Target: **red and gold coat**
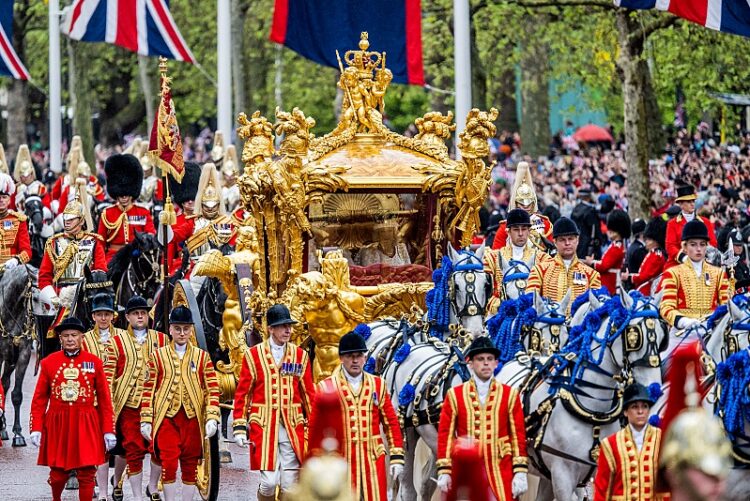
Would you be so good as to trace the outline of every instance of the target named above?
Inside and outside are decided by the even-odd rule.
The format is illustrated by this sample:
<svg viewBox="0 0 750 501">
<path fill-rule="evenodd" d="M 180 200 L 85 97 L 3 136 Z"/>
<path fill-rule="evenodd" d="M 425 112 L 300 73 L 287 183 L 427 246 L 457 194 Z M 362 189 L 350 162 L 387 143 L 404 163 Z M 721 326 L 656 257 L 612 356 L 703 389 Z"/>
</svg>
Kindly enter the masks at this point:
<svg viewBox="0 0 750 501">
<path fill-rule="evenodd" d="M 680 214 L 667 222 L 665 246 L 668 258 L 668 265 L 672 266 L 677 263 L 677 257 L 681 250 L 682 231 L 687 221 L 682 214 Z M 713 223 L 707 218 L 699 216 L 694 217 L 701 221 L 707 226 L 709 238 L 709 245 L 716 247 L 717 242 Z"/>
<path fill-rule="evenodd" d="M 450 474 L 452 469 L 451 455 L 455 439 L 461 437 L 472 437 L 481 444 L 486 472 L 495 497 L 500 501 L 509 501 L 513 499 L 511 490 L 512 478 L 515 473 L 528 471 L 528 458 L 526 448 L 525 421 L 518 391 L 493 379 L 484 405 L 480 403 L 475 382 L 473 378 L 468 382 L 450 389 L 445 397 L 441 413 L 438 430 L 438 475 L 445 473 Z"/>
<path fill-rule="evenodd" d="M 539 213 L 530 215 L 532 225 L 530 230 L 539 236 L 532 238 L 532 242 L 538 240 L 540 236 L 548 240 L 551 240 L 553 227 L 552 222 L 545 216 Z M 506 226 L 506 221 L 501 221 L 499 225 L 493 241 L 492 249 L 500 249 L 506 246 L 508 242 L 508 234 Z M 539 250 L 544 250 L 541 246 Z"/>
<path fill-rule="evenodd" d="M 108 346 L 107 359 L 104 367 L 111 391 L 115 417 L 119 416 L 124 407 L 140 409 L 144 383 L 150 357 L 157 350 L 169 344 L 169 338 L 163 333 L 148 329 L 146 339 L 142 345 L 138 344 L 130 326 L 127 331 L 113 337 Z"/>
<path fill-rule="evenodd" d="M 403 440 L 398 419 L 383 379 L 364 372 L 358 394 L 354 393 L 343 372 L 343 368 L 339 366 L 332 375 L 318 384 L 318 392 L 334 392 L 338 395 L 343 413 L 343 443 L 342 452 L 348 463 L 352 482 L 352 489 L 355 499 L 366 501 L 384 501 L 388 499 L 385 455 L 386 449 L 381 433 L 381 425 L 386 437 L 391 464 L 403 464 L 404 460 Z"/>
<path fill-rule="evenodd" d="M 697 276 L 690 261 L 685 262 L 665 270 L 660 287 L 663 293 L 660 309 L 661 316 L 672 326 L 676 326 L 680 318 L 684 316 L 698 319 L 712 313 L 718 306 L 727 302 L 730 294 L 729 281 L 727 275 L 722 269 L 709 264 L 704 260 L 701 275 Z"/>
<path fill-rule="evenodd" d="M 484 271 L 492 276 L 493 280 L 493 296 L 488 300 L 487 309 L 488 314 L 496 314 L 499 306 L 503 299 L 503 271 L 500 262 L 500 255 L 506 263 L 513 259 L 513 249 L 511 245 L 506 245 L 499 249 L 485 249 L 483 257 L 483 261 Z M 534 264 L 547 260 L 551 260 L 550 256 L 544 252 L 538 250 L 530 245 L 524 247 L 522 260 L 527 263 L 534 257 Z"/>
<path fill-rule="evenodd" d="M 625 248 L 622 241 L 613 241 L 607 248 L 602 256 L 601 260 L 594 262 L 593 267 L 600 275 L 601 284 L 608 289 L 610 295 L 614 295 L 617 291 L 618 279 L 618 275 L 622 267 L 625 257 Z"/>
<path fill-rule="evenodd" d="M 60 285 L 57 281 L 83 277 L 83 270 L 79 268 L 80 262 L 66 252 L 72 242 L 81 248 L 90 249 L 90 260 L 87 265 L 91 271 L 106 271 L 107 267 L 103 247 L 103 241 L 98 234 L 82 231 L 73 236 L 67 233 L 63 233 L 52 236 L 47 240 L 38 273 L 38 286 L 40 290 L 49 285 L 53 285 L 59 293 Z"/>
<path fill-rule="evenodd" d="M 202 436 L 206 421 L 213 420 L 220 422 L 219 400 L 221 393 L 214 367 L 207 352 L 189 344 L 181 360 L 171 343 L 155 351 L 151 356 L 148 363 L 148 377 L 145 381 L 141 409 L 141 423 L 152 423 L 152 437 L 156 435 L 165 418 L 173 418 L 182 408 L 189 419 L 198 419 Z M 203 436 L 198 437 L 203 444 Z"/>
<path fill-rule="evenodd" d="M 0 219 L 0 264 L 4 263 L 14 256 L 23 264 L 27 263 L 30 259 L 32 253 L 27 222 L 27 218 L 24 214 L 10 210 L 8 210 L 5 216 Z"/>
<path fill-rule="evenodd" d="M 287 343 L 280 364 L 276 364 L 271 351 L 270 341 L 267 340 L 246 350 L 235 394 L 233 415 L 235 434 L 245 433 L 246 426 L 251 449 L 250 456 L 250 470 L 275 471 L 277 463 L 279 428 L 283 424 L 297 458 L 301 463 L 306 454 L 306 438 L 305 433 L 315 389 L 313 384 L 311 368 L 307 354 L 300 348 L 292 343 Z"/>
<path fill-rule="evenodd" d="M 43 434 L 37 464 L 68 470 L 101 464 L 105 461 L 104 433 L 114 433 L 114 421 L 112 403 L 101 360 L 89 352 L 81 350 L 72 357 L 61 351 L 55 352 L 42 360 L 38 379 L 31 406 L 30 431 Z"/>
<path fill-rule="evenodd" d="M 110 332 L 110 337 L 106 343 L 102 342 L 99 328 L 96 326 L 85 333 L 82 345 L 82 349 L 91 353 L 98 357 L 103 363 L 106 361 L 108 353 L 108 346 L 112 341 L 113 337 L 128 332 L 110 325 L 109 334 Z"/>
<path fill-rule="evenodd" d="M 670 499 L 670 494 L 656 491 L 657 484 L 656 480 L 662 431 L 647 424 L 645 431 L 643 444 L 639 453 L 629 426 L 610 436 L 601 443 L 596 474 L 594 482 L 594 501 L 665 501 Z"/>
<path fill-rule="evenodd" d="M 536 291 L 542 296 L 557 302 L 561 301 L 570 289 L 573 294 L 571 302 L 582 294 L 586 293 L 589 289 L 597 289 L 601 287 L 601 281 L 599 273 L 574 257 L 570 266 L 567 270 L 562 259 L 559 255 L 552 259 L 546 260 L 535 265 L 530 274 L 526 292 Z"/>
<path fill-rule="evenodd" d="M 125 245 L 133 241 L 135 232 L 148 233 L 155 235 L 156 231 L 153 222 L 151 212 L 147 209 L 136 204 L 131 204 L 127 211 L 123 211 L 119 205 L 109 207 L 102 212 L 97 232 L 104 239 L 106 247 L 106 262 L 109 263 L 114 255 Z"/>
<path fill-rule="evenodd" d="M 633 285 L 641 293 L 650 297 L 653 283 L 659 278 L 663 271 L 666 260 L 665 252 L 661 248 L 656 248 L 649 251 L 641 264 L 638 273 L 630 275 L 630 279 Z"/>
</svg>

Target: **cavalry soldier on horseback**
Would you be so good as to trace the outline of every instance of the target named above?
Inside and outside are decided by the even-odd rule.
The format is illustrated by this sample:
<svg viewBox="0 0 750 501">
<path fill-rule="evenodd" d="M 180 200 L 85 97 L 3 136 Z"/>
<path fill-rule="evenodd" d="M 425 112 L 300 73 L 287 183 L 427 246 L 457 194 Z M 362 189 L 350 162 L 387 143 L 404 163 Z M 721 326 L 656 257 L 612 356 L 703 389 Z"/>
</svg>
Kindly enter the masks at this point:
<svg viewBox="0 0 750 501">
<path fill-rule="evenodd" d="M 53 500 L 58 501 L 72 470 L 77 471 L 80 501 L 91 501 L 94 491 L 94 478 L 97 466 L 104 462 L 105 452 L 115 446 L 113 410 L 106 378 L 99 358 L 81 349 L 84 327 L 81 321 L 71 316 L 55 327 L 63 349 L 43 359 L 32 403 L 30 424 L 32 443 L 40 448 L 38 464 L 50 467 L 49 483 L 51 487 Z"/>
<path fill-rule="evenodd" d="M 76 174 L 75 169 L 82 157 L 82 141 L 80 136 L 74 136 L 71 141 L 70 149 L 66 158 L 65 173 L 57 178 L 50 191 L 50 208 L 54 217 L 60 213 L 59 206 L 63 189 L 69 185 L 75 184 Z"/>
<path fill-rule="evenodd" d="M 554 259 L 547 260 L 536 264 L 529 277 L 527 292 L 536 291 L 542 296 L 557 302 L 561 301 L 570 290 L 573 295 L 572 300 L 591 289 L 597 289 L 601 287 L 600 274 L 577 259 L 576 253 L 579 237 L 579 230 L 575 223 L 567 217 L 561 217 L 555 222 L 553 230 L 554 243 L 557 250 L 557 254 Z"/>
<path fill-rule="evenodd" d="M 89 203 L 94 204 L 104 201 L 105 197 L 105 193 L 99 182 L 97 177 L 92 174 L 90 166 L 82 158 L 75 168 L 76 176 L 74 180 L 74 184 L 68 185 L 63 188 L 59 202 L 59 206 L 58 210 L 63 212 L 68 203 L 77 196 L 77 184 L 83 184 L 87 192 Z"/>
<path fill-rule="evenodd" d="M 86 201 L 86 193 L 84 187 L 79 185 L 79 195 L 77 199 L 67 204 L 63 215 L 64 232 L 52 237 L 47 240 L 38 275 L 38 285 L 40 289 L 40 299 L 48 310 L 56 310 L 59 303 L 58 295 L 61 289 L 68 286 L 75 286 L 85 277 L 85 270 L 105 272 L 107 267 L 104 254 L 102 237 L 89 231 L 92 225 L 91 218 Z"/>
<path fill-rule="evenodd" d="M 512 209 L 522 209 L 529 214 L 531 225 L 531 242 L 542 252 L 546 251 L 545 241 L 549 241 L 552 234 L 552 224 L 548 218 L 539 212 L 537 199 L 534 188 L 534 183 L 527 162 L 519 162 L 517 168 L 509 206 Z M 492 249 L 500 249 L 508 244 L 508 222 L 500 222 L 492 245 Z"/>
<path fill-rule="evenodd" d="M 129 325 L 128 330 L 113 337 L 109 345 L 105 370 L 111 388 L 118 440 L 123 449 L 127 464 L 129 479 L 134 498 L 139 501 L 142 499 L 142 472 L 145 455 L 149 453 L 148 444 L 140 434 L 140 413 L 144 384 L 148 372 L 147 365 L 150 357 L 157 350 L 167 345 L 169 340 L 165 334 L 148 328 L 148 315 L 149 305 L 142 296 L 134 296 L 127 302 L 126 315 Z M 152 499 L 160 499 L 158 493 L 158 482 L 161 471 L 161 465 L 152 457 L 148 493 Z M 115 489 L 115 495 L 122 495 L 121 490 Z"/>
<path fill-rule="evenodd" d="M 99 293 L 92 299 L 92 317 L 94 321 L 94 328 L 88 331 L 84 335 L 82 346 L 83 350 L 91 353 L 104 362 L 107 358 L 109 344 L 114 336 L 126 332 L 113 326 L 114 313 L 114 301 L 112 295 L 105 293 Z M 107 500 L 108 485 L 109 460 L 105 456 L 105 461 L 97 467 L 96 481 L 99 488 L 98 497 L 100 501 Z M 120 456 L 116 456 L 115 473 L 115 478 L 121 478 L 125 467 L 125 462 Z"/>
<path fill-rule="evenodd" d="M 702 318 L 712 313 L 718 306 L 727 302 L 730 292 L 729 281 L 725 271 L 706 262 L 705 257 L 710 235 L 708 227 L 700 220 L 694 220 L 685 224 L 682 230 L 682 251 L 687 257 L 686 261 L 665 271 L 661 286 L 663 293 L 660 309 L 661 316 L 671 325 L 677 329 L 686 329 L 701 322 Z"/>
<path fill-rule="evenodd" d="M 632 499 L 642 501 L 661 501 L 669 498 L 669 494 L 657 492 L 657 474 L 661 441 L 661 430 L 648 424 L 650 410 L 655 402 L 648 389 L 642 385 L 635 383 L 625 388 L 623 406 L 625 417 L 628 423 L 626 427 L 602 441 L 594 484 L 594 501 L 608 501 L 618 499 Z"/>
<path fill-rule="evenodd" d="M 456 439 L 467 436 L 480 443 L 483 455 L 485 469 L 496 500 L 515 500 L 528 490 L 527 472 L 528 468 L 524 415 L 518 391 L 495 380 L 494 375 L 500 353 L 489 338 L 483 336 L 475 339 L 466 352 L 466 359 L 473 374 L 471 380 L 461 385 L 449 389 L 445 397 L 440 417 L 438 433 L 438 485 L 443 492 L 448 492 L 451 486 L 452 456 Z"/>
<path fill-rule="evenodd" d="M 15 193 L 16 189 L 14 181 L 8 174 L 0 173 L 0 266 L 4 269 L 10 269 L 20 264 L 25 264 L 30 260 L 32 251 L 30 243 L 27 218 L 23 213 L 14 211 L 9 209 L 11 200 Z"/>
<path fill-rule="evenodd" d="M 708 241 L 712 246 L 716 247 L 717 243 L 713 223 L 706 218 L 697 215 L 695 211 L 695 201 L 697 197 L 695 193 L 695 188 L 691 185 L 677 186 L 677 196 L 675 203 L 680 207 L 681 211 L 677 216 L 669 220 L 667 224 L 666 237 L 666 249 L 668 258 L 667 265 L 668 268 L 685 261 L 686 257 L 681 244 L 683 230 L 686 224 L 694 220 L 701 221 L 707 227 Z"/>
<path fill-rule="evenodd" d="M 124 246 L 132 242 L 135 237 L 135 232 L 142 232 L 155 234 L 155 229 L 150 211 L 144 207 L 133 204 L 140 194 L 143 181 L 143 170 L 137 159 L 133 155 L 117 154 L 109 157 L 105 163 L 105 171 L 107 178 L 107 193 L 117 203 L 102 212 L 97 233 L 104 239 L 106 246 L 106 260 L 108 264 L 114 255 Z"/>
<path fill-rule="evenodd" d="M 211 437 L 216 434 L 220 418 L 219 401 L 221 394 L 215 370 L 208 353 L 189 343 L 193 333 L 193 319 L 190 310 L 182 305 L 172 309 L 169 321 L 169 331 L 173 342 L 153 352 L 148 363 L 148 376 L 144 385 L 142 405 L 140 413 L 140 423 L 142 437 L 153 442 L 153 453 L 162 465 L 162 479 L 165 501 L 174 501 L 177 497 L 176 477 L 178 462 L 182 473 L 182 500 L 192 501 L 196 492 L 196 477 L 198 464 L 203 456 L 203 437 Z"/>
<path fill-rule="evenodd" d="M 356 499 L 367 501 L 379 501 L 388 499 L 385 452 L 389 451 L 390 473 L 393 481 L 398 481 L 403 473 L 404 457 L 403 440 L 400 425 L 383 379 L 364 372 L 364 367 L 368 350 L 364 338 L 356 332 L 351 332 L 341 337 L 338 351 L 341 364 L 330 376 L 319 383 L 317 392 L 335 392 L 341 404 L 343 433 L 341 449 L 350 466 L 352 488 Z M 387 449 L 381 438 L 381 425 L 387 440 Z M 312 416 L 314 423 L 317 418 Z"/>
<path fill-rule="evenodd" d="M 532 225 L 529 213 L 523 209 L 512 209 L 508 214 L 505 223 L 509 237 L 509 244 L 503 246 L 499 249 L 486 249 L 484 255 L 484 271 L 492 275 L 494 284 L 493 296 L 490 300 L 487 307 L 489 313 L 495 314 L 502 299 L 503 279 L 503 271 L 500 258 L 506 263 L 513 261 L 518 261 L 526 263 L 538 263 L 550 258 L 547 254 L 532 244 L 529 237 Z"/>
<path fill-rule="evenodd" d="M 242 447 L 250 445 L 250 470 L 260 470 L 259 501 L 270 501 L 275 499 L 278 486 L 282 497 L 297 481 L 300 464 L 306 454 L 306 424 L 310 416 L 311 400 L 314 394 L 311 366 L 306 352 L 289 341 L 293 324 L 298 323 L 291 318 L 288 308 L 281 303 L 269 308 L 266 315 L 269 335 L 267 340 L 248 349 L 245 353 L 234 399 L 233 424 L 235 442 Z"/>
<path fill-rule="evenodd" d="M 610 212 L 607 218 L 607 235 L 611 242 L 602 256 L 601 260 L 595 260 L 593 255 L 587 257 L 585 261 L 587 265 L 599 272 L 601 279 L 602 285 L 607 288 L 610 295 L 616 294 L 621 278 L 621 271 L 624 262 L 626 250 L 623 240 L 629 238 L 631 234 L 631 223 L 628 214 L 621 210 L 617 209 Z"/>
<path fill-rule="evenodd" d="M 33 196 L 39 196 L 45 208 L 49 208 L 49 200 L 47 187 L 42 182 L 38 180 L 29 149 L 27 145 L 23 144 L 19 148 L 16 158 L 13 176 L 17 183 L 17 192 L 15 196 L 15 206 L 19 211 L 23 211 L 26 198 Z M 51 219 L 51 211 L 47 217 Z"/>
</svg>

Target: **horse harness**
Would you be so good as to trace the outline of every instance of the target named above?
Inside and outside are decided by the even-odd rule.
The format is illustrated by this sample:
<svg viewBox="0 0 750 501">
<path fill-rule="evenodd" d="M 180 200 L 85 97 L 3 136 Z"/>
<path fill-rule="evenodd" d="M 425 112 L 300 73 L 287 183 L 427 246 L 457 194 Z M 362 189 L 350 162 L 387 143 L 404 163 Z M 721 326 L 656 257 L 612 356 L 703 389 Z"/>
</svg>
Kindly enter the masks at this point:
<svg viewBox="0 0 750 501">
<path fill-rule="evenodd" d="M 486 277 L 484 294 L 485 300 L 491 297 L 493 293 L 493 279 L 491 274 L 485 273 L 483 265 L 475 255 L 470 253 L 461 252 L 461 257 L 454 266 L 454 273 L 451 275 L 449 283 L 449 295 L 451 302 L 451 308 L 456 317 L 459 321 L 463 318 L 468 316 L 485 315 L 486 309 L 486 304 L 482 304 L 477 297 L 476 285 L 477 273 L 483 273 Z M 455 302 L 456 294 L 456 276 L 462 276 L 466 284 L 466 300 L 463 306 L 459 307 Z M 476 259 L 479 262 L 471 262 Z"/>
<path fill-rule="evenodd" d="M 527 264 L 523 261 L 511 259 L 509 262 L 509 270 L 513 270 L 512 273 L 504 273 L 502 277 L 501 300 L 505 300 L 508 299 L 506 289 L 505 290 L 506 284 L 513 282 L 517 282 L 516 286 L 520 293 L 524 293 L 528 284 L 528 280 L 531 270 Z"/>
</svg>

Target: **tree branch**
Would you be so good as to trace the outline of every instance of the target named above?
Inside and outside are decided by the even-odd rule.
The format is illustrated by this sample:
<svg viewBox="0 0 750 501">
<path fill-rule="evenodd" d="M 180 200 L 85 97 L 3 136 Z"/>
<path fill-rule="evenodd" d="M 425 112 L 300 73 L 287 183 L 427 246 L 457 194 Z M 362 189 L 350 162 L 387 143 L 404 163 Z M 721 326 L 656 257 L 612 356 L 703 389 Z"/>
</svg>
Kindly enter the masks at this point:
<svg viewBox="0 0 750 501">
<path fill-rule="evenodd" d="M 635 31 L 629 35 L 630 42 L 642 41 L 649 37 L 654 32 L 671 26 L 677 24 L 681 19 L 672 15 L 662 15 L 656 20 L 640 29 Z"/>
</svg>

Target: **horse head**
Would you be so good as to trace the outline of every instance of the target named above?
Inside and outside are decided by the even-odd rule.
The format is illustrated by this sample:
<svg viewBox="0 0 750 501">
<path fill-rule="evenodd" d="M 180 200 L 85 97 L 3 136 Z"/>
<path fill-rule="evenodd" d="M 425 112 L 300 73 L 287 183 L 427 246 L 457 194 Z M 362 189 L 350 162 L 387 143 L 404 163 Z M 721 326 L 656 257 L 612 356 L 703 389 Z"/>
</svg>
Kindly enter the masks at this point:
<svg viewBox="0 0 750 501">
<path fill-rule="evenodd" d="M 448 278 L 448 298 L 450 302 L 450 324 L 458 324 L 475 338 L 484 334 L 484 320 L 487 303 L 493 292 L 492 278 L 489 274 L 484 272 L 483 259 L 485 248 L 483 244 L 475 253 L 468 249 L 457 251 L 448 244 L 448 255 L 452 272 Z M 435 288 L 441 287 L 437 282 Z M 443 267 L 447 264 L 444 259 Z"/>
<path fill-rule="evenodd" d="M 636 291 L 628 293 L 620 288 L 619 299 L 625 311 L 625 315 L 623 325 L 614 325 L 618 330 L 622 330 L 621 338 L 622 342 L 622 362 L 626 371 L 630 373 L 635 381 L 647 386 L 653 383 L 661 383 L 661 377 L 662 353 L 666 348 L 668 341 L 668 328 L 660 316 L 658 306 L 661 301 L 662 291 L 654 297 L 644 296 Z"/>
<path fill-rule="evenodd" d="M 41 198 L 37 195 L 30 195 L 25 198 L 24 203 L 24 212 L 30 222 L 29 226 L 32 234 L 41 234 L 44 224 L 44 207 Z"/>
<path fill-rule="evenodd" d="M 530 273 L 535 263 L 535 254 L 532 254 L 528 261 L 517 260 L 511 259 L 507 261 L 499 254 L 499 263 L 502 270 L 502 293 L 504 299 L 516 299 L 525 293 Z"/>
<path fill-rule="evenodd" d="M 707 331 L 704 338 L 705 350 L 715 362 L 725 361 L 732 355 L 750 347 L 750 298 L 745 295 L 736 295 L 726 305 L 720 306 L 706 322 Z"/>
<path fill-rule="evenodd" d="M 0 279 L 0 302 L 3 306 L 2 311 L 0 315 L 5 323 L 7 319 L 19 319 L 24 318 L 25 310 L 30 311 L 32 303 L 33 293 L 33 289 L 37 282 L 38 271 L 35 267 L 21 265 L 4 271 Z"/>
<path fill-rule="evenodd" d="M 544 356 L 548 356 L 556 352 L 568 341 L 568 327 L 566 323 L 566 313 L 571 300 L 571 291 L 569 291 L 559 303 L 543 297 L 536 292 L 533 293 L 533 306 L 535 314 L 533 321 L 522 334 L 526 351 L 530 353 L 538 353 Z"/>
</svg>

